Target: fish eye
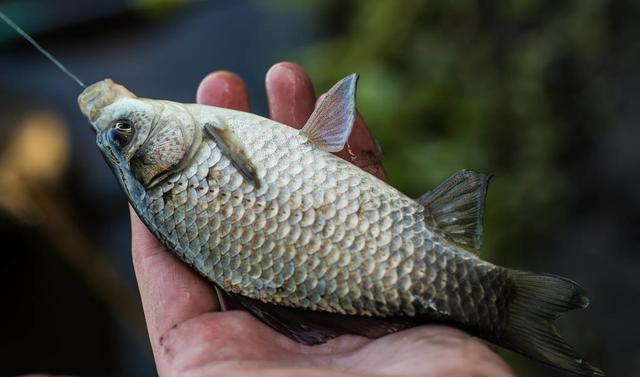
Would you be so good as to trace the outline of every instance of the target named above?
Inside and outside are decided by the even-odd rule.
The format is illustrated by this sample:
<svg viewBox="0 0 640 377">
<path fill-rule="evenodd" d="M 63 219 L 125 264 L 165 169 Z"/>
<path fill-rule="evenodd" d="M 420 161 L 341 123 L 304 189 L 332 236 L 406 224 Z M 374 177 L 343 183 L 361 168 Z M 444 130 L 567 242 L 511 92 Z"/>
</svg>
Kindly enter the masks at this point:
<svg viewBox="0 0 640 377">
<path fill-rule="evenodd" d="M 121 121 L 117 121 L 114 126 L 115 129 L 121 132 L 131 132 L 132 128 L 131 124 L 128 121 L 124 120 L 119 120 Z"/>
<path fill-rule="evenodd" d="M 110 140 L 119 147 L 123 147 L 127 145 L 130 140 L 134 130 L 134 128 L 131 122 L 125 119 L 121 119 L 114 122 L 112 127 L 109 131 Z"/>
</svg>

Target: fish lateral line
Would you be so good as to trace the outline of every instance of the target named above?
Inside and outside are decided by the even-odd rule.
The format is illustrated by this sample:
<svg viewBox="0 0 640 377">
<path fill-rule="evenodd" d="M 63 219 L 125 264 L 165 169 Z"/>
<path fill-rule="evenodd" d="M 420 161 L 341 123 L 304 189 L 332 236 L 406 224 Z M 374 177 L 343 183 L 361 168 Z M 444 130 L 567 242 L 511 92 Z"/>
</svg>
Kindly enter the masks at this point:
<svg viewBox="0 0 640 377">
<path fill-rule="evenodd" d="M 50 53 L 45 49 L 27 33 L 21 28 L 16 24 L 7 16 L 0 10 L 0 18 L 25 39 L 31 44 L 41 53 L 46 57 L 68 76 L 78 84 L 82 89 L 86 88 L 86 85 L 82 81 L 60 62 Z"/>
</svg>

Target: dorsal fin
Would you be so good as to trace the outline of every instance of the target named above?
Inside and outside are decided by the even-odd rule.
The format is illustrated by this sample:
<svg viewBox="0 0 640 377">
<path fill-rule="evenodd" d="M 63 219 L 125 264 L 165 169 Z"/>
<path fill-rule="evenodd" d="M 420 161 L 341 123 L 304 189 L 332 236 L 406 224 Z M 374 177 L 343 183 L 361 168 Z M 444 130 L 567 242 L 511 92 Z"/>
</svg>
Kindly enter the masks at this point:
<svg viewBox="0 0 640 377">
<path fill-rule="evenodd" d="M 337 83 L 325 94 L 305 125 L 301 130 L 314 145 L 320 149 L 329 152 L 337 152 L 342 150 L 351 132 L 355 117 L 355 97 L 356 85 L 358 77 L 357 74 L 351 74 Z"/>
<path fill-rule="evenodd" d="M 481 245 L 483 228 L 482 223 L 486 193 L 490 176 L 485 175 L 471 170 L 462 170 L 453 175 L 435 189 L 421 196 L 417 201 L 427 209 L 427 219 L 431 220 L 437 228 L 441 230 L 448 239 L 472 251 L 477 254 Z"/>
<path fill-rule="evenodd" d="M 256 189 L 260 187 L 260 181 L 257 174 L 257 170 L 253 163 L 248 158 L 244 147 L 241 143 L 235 136 L 230 128 L 226 125 L 222 119 L 219 119 L 220 124 L 205 123 L 204 127 L 205 133 L 214 139 L 221 151 L 232 163 L 244 177 L 244 178 L 253 183 Z"/>
</svg>

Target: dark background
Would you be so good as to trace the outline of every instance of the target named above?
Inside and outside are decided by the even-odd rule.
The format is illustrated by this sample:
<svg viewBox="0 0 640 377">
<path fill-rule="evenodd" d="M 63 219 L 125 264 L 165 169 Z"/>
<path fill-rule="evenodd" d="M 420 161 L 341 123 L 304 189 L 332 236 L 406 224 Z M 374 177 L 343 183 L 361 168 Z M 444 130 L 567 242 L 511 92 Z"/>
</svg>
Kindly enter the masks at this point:
<svg viewBox="0 0 640 377">
<path fill-rule="evenodd" d="M 422 194 L 459 169 L 470 168 L 495 174 L 488 197 L 483 258 L 502 265 L 563 275 L 579 281 L 590 294 L 591 307 L 560 319 L 560 331 L 593 363 L 612 375 L 640 375 L 640 330 L 637 325 L 640 291 L 638 244 L 640 240 L 640 72 L 640 3 L 631 1 L 605 0 L 573 1 L 532 0 L 489 2 L 465 0 L 443 2 L 363 0 L 247 1 L 0 1 L 0 7 L 88 84 L 110 76 L 140 96 L 192 102 L 199 80 L 212 70 L 229 69 L 244 77 L 250 92 L 253 111 L 267 115 L 263 78 L 272 63 L 293 59 L 309 70 L 319 93 L 350 72 L 360 73 L 359 108 L 385 152 L 384 162 L 393 185 L 413 197 Z M 95 146 L 94 136 L 75 104 L 81 89 L 4 24 L 0 24 L 0 329 L 0 376 L 37 372 L 95 376 L 155 376 L 130 258 L 127 202 Z M 550 375 L 556 372 L 506 351 L 500 351 L 520 374 Z"/>
</svg>

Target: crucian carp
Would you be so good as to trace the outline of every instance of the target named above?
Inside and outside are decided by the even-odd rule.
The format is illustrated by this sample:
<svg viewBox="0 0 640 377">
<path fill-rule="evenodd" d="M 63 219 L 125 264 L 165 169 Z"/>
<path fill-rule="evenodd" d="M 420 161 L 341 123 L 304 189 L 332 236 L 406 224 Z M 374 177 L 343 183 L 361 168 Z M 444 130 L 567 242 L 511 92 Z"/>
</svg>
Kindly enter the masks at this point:
<svg viewBox="0 0 640 377">
<path fill-rule="evenodd" d="M 504 268 L 478 258 L 482 235 L 482 219 L 489 176 L 468 170 L 459 171 L 435 189 L 415 199 L 331 153 L 342 150 L 354 124 L 357 75 L 353 74 L 340 81 L 324 96 L 301 131 L 253 114 L 203 105 L 139 98 L 124 87 L 106 79 L 87 87 L 79 97 L 79 105 L 97 135 L 97 144 L 137 213 L 153 234 L 183 261 L 271 327 L 302 343 L 315 344 L 346 333 L 377 337 L 421 324 L 440 323 L 455 326 L 493 343 L 569 372 L 586 376 L 600 376 L 604 373 L 583 360 L 581 356 L 559 336 L 553 323 L 560 314 L 589 305 L 581 286 L 566 278 Z"/>
</svg>

